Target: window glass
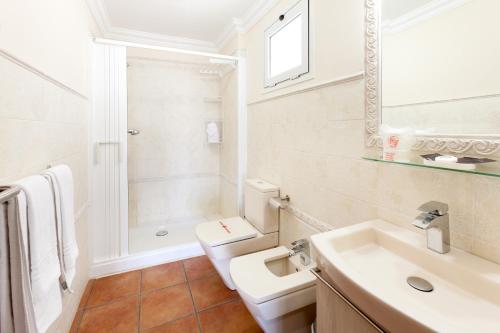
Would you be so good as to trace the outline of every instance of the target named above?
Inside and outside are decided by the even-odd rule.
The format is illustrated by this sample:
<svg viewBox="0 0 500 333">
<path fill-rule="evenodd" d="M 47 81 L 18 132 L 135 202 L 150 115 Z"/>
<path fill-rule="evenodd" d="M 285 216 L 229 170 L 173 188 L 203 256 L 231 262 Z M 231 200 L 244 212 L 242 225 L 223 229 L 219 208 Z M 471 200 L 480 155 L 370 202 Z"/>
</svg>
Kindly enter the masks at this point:
<svg viewBox="0 0 500 333">
<path fill-rule="evenodd" d="M 271 36 L 269 44 L 270 44 L 270 76 L 273 77 L 299 66 L 302 64 L 302 15 L 299 15 L 280 30 Z"/>
<path fill-rule="evenodd" d="M 265 87 L 273 87 L 283 82 L 296 79 L 309 72 L 309 29 L 308 0 L 301 0 L 287 11 L 278 17 L 276 21 L 265 31 Z"/>
</svg>

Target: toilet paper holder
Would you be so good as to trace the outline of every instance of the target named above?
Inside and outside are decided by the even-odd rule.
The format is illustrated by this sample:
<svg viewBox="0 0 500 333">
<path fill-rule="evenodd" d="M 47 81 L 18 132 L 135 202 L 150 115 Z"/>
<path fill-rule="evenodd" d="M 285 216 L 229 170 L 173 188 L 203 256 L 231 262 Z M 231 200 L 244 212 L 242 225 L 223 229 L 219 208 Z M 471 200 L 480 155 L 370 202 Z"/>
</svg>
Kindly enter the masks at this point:
<svg viewBox="0 0 500 333">
<path fill-rule="evenodd" d="M 290 201 L 290 197 L 287 195 L 283 197 L 274 197 L 270 199 L 269 198 L 269 203 L 273 208 L 278 209 L 286 209 L 288 206 Z"/>
</svg>

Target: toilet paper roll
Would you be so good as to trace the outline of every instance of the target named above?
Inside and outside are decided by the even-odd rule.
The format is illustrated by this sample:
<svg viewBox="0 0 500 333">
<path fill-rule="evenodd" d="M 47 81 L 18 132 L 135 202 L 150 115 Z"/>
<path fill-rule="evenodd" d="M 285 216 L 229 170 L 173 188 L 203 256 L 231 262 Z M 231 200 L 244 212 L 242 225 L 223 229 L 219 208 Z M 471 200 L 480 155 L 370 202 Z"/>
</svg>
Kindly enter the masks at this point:
<svg viewBox="0 0 500 333">
<path fill-rule="evenodd" d="M 285 201 L 278 197 L 274 197 L 274 198 L 269 199 L 269 203 L 273 209 L 278 209 L 282 208 L 282 209 L 286 208 L 286 204 L 284 203 Z"/>
</svg>

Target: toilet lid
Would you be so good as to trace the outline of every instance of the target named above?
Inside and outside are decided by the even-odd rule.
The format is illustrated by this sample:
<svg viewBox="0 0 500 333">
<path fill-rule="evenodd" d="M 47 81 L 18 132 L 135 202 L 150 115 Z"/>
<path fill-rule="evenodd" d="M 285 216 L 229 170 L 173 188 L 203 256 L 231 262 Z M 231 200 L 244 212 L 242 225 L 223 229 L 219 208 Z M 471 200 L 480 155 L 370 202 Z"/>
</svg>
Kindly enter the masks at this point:
<svg viewBox="0 0 500 333">
<path fill-rule="evenodd" d="M 257 230 L 250 225 L 250 223 L 240 217 L 234 217 L 232 218 L 222 219 L 200 224 L 197 226 L 196 231 L 198 238 L 209 246 L 217 246 L 247 239 L 254 238 L 258 235 Z"/>
</svg>

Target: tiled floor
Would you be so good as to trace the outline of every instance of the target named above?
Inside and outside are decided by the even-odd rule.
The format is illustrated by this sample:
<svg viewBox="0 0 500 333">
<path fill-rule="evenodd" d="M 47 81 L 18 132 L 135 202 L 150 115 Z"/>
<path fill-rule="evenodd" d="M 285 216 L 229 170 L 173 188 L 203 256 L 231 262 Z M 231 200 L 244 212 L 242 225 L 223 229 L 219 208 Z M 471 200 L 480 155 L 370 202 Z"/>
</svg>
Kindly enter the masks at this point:
<svg viewBox="0 0 500 333">
<path fill-rule="evenodd" d="M 79 310 L 74 320 L 71 333 L 213 333 L 245 333 L 262 332 L 244 305 L 237 292 L 227 289 L 208 259 L 203 256 L 157 266 L 137 271 L 124 273 L 90 281 L 82 298 Z"/>
</svg>

